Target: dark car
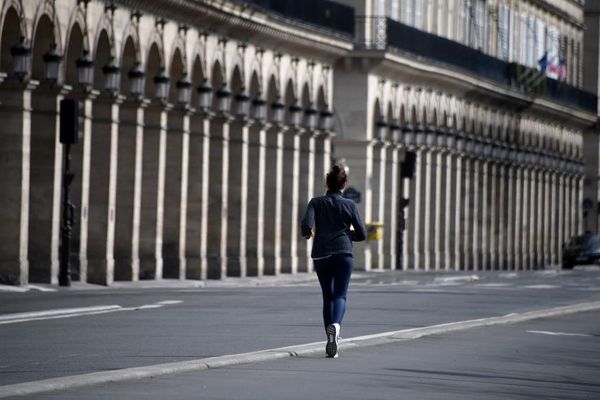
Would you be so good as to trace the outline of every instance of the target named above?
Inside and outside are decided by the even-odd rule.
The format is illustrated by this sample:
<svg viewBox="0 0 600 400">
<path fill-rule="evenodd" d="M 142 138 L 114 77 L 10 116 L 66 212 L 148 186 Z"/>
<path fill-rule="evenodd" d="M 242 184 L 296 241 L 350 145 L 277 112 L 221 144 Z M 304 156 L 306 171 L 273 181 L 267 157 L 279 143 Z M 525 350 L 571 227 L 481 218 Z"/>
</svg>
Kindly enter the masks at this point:
<svg viewBox="0 0 600 400">
<path fill-rule="evenodd" d="M 566 242 L 563 248 L 562 269 L 572 269 L 575 265 L 584 264 L 595 264 L 600 265 L 600 235 L 585 234 L 580 236 L 575 236 Z"/>
</svg>

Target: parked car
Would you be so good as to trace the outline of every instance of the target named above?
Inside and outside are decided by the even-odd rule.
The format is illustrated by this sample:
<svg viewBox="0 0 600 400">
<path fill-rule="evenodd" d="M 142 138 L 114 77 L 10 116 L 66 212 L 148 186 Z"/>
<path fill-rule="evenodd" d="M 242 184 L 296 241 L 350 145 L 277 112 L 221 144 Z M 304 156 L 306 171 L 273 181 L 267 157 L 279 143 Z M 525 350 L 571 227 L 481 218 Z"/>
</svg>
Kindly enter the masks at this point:
<svg viewBox="0 0 600 400">
<path fill-rule="evenodd" d="M 600 265 L 600 235 L 584 234 L 585 235 L 575 236 L 568 240 L 563 247 L 562 269 L 572 269 L 575 265 L 588 264 L 595 264 Z"/>
</svg>

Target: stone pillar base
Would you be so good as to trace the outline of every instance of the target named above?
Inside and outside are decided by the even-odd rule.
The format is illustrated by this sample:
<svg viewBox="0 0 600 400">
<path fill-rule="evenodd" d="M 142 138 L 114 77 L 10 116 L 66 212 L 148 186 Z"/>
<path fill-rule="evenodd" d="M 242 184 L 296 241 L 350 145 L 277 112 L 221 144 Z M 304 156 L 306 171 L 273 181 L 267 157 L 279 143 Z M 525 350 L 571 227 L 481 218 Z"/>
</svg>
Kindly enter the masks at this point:
<svg viewBox="0 0 600 400">
<path fill-rule="evenodd" d="M 20 262 L 16 260 L 2 260 L 0 263 L 0 284 L 19 285 L 27 285 L 28 281 L 28 276 L 27 272 L 29 267 L 27 261 Z"/>
</svg>

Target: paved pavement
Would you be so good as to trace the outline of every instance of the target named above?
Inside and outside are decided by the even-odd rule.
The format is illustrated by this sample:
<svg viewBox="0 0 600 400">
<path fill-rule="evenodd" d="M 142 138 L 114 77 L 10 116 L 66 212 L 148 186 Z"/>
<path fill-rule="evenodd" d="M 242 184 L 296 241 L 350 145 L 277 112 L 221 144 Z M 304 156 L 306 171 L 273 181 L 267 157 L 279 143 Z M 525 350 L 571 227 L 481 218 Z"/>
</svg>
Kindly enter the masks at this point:
<svg viewBox="0 0 600 400">
<path fill-rule="evenodd" d="M 139 289 L 143 284 L 126 284 L 119 288 L 101 288 L 85 285 L 55 292 L 30 291 L 22 293 L 0 291 L 0 386 L 50 378 L 247 352 L 323 340 L 320 318 L 320 295 L 313 275 L 260 280 L 251 279 L 209 283 L 204 287 L 199 287 L 193 282 L 157 282 L 152 289 Z M 356 273 L 352 283 L 343 335 L 348 337 L 546 308 L 584 302 L 600 300 L 600 269 L 579 269 L 575 271 L 556 271 L 460 274 L 408 273 Z M 47 319 L 25 320 L 3 324 L 1 319 L 13 314 L 35 311 L 59 310 L 69 307 L 103 306 L 120 306 L 105 313 Z M 226 393 L 212 398 L 235 398 Z"/>
</svg>

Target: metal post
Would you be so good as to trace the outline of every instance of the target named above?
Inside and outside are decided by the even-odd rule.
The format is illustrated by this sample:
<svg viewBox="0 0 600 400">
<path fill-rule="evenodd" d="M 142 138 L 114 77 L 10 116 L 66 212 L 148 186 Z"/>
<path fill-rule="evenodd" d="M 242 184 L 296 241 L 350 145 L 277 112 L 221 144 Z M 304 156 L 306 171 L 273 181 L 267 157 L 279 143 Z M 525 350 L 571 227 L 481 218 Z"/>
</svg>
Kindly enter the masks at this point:
<svg viewBox="0 0 600 400">
<path fill-rule="evenodd" d="M 59 268 L 59 286 L 70 286 L 71 281 L 70 270 L 70 242 L 71 238 L 75 207 L 69 200 L 69 189 L 74 177 L 74 173 L 70 172 L 70 162 L 71 158 L 70 151 L 70 143 L 64 143 L 64 154 L 63 187 L 63 210 L 62 217 L 61 240 L 60 265 Z"/>
</svg>

